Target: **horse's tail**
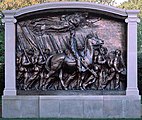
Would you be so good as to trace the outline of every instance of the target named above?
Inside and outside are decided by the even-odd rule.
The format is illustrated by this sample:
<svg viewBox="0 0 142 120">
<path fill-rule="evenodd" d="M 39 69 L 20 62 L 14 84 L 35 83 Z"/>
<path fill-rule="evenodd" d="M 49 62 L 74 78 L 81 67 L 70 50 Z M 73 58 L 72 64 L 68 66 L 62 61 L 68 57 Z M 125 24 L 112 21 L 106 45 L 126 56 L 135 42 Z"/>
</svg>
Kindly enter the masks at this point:
<svg viewBox="0 0 142 120">
<path fill-rule="evenodd" d="M 51 58 L 54 56 L 52 55 L 48 57 L 46 61 L 45 67 L 47 71 L 50 71 L 51 67 L 50 69 Z"/>
</svg>

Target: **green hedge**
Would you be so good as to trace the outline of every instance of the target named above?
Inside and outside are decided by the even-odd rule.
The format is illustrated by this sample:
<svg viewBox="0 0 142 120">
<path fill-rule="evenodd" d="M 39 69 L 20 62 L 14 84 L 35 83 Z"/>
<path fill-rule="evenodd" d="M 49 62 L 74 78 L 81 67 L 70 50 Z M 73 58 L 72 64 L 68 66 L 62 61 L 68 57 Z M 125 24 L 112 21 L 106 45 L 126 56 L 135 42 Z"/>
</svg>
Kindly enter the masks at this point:
<svg viewBox="0 0 142 120">
<path fill-rule="evenodd" d="M 4 63 L 4 26 L 1 21 L 1 13 L 0 15 L 0 63 Z"/>
<path fill-rule="evenodd" d="M 138 86 L 141 96 L 142 94 L 142 52 L 140 53 L 139 51 L 138 56 Z"/>
<path fill-rule="evenodd" d="M 3 93 L 4 85 L 4 64 L 0 63 L 0 97 Z"/>
</svg>

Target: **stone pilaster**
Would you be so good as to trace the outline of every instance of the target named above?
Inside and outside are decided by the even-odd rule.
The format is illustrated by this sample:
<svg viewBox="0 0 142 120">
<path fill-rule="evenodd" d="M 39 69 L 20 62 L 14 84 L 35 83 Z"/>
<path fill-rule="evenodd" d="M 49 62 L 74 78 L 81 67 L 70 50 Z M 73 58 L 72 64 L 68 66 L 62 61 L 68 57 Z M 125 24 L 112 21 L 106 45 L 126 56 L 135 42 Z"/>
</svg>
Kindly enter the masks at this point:
<svg viewBox="0 0 142 120">
<path fill-rule="evenodd" d="M 137 16 L 137 15 L 139 12 L 139 10 L 126 10 L 126 12 L 128 15 L 127 19 L 124 21 L 128 24 L 127 27 L 127 86 L 126 95 L 139 95 L 139 93 L 137 85 L 137 23 L 141 21 L 140 20 Z"/>
<path fill-rule="evenodd" d="M 3 12 L 4 16 L 3 23 L 5 23 L 5 84 L 4 95 L 10 96 L 12 95 L 16 95 L 16 81 L 15 77 L 16 75 L 15 54 L 15 50 L 16 38 L 16 34 L 15 27 L 16 19 L 14 17 L 15 11 L 13 10 L 10 11 L 8 10 L 4 11 Z"/>
</svg>

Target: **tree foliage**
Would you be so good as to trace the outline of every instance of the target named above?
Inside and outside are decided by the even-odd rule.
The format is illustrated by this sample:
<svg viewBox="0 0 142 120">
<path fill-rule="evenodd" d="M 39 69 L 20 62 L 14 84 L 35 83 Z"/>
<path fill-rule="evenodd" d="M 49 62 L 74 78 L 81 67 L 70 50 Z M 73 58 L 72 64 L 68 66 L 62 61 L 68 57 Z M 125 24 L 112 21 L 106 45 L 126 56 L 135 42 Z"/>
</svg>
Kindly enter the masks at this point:
<svg viewBox="0 0 142 120">
<path fill-rule="evenodd" d="M 79 1 L 83 2 L 84 1 L 91 2 L 95 2 L 101 4 L 114 5 L 115 4 L 115 0 L 2 0 L 0 3 L 0 10 L 8 10 L 21 8 L 27 6 L 29 6 L 42 3 L 46 2 L 50 2 L 65 1 Z"/>
<path fill-rule="evenodd" d="M 141 17 L 141 21 L 138 26 L 138 51 L 142 52 L 142 19 Z"/>
<path fill-rule="evenodd" d="M 40 3 L 40 1 L 44 1 L 42 0 L 3 0 L 0 4 L 0 9 L 3 10 L 8 10 L 22 8 L 23 7 L 32 5 Z"/>
<path fill-rule="evenodd" d="M 139 16 L 141 20 L 141 21 L 138 26 L 138 52 L 139 50 L 138 55 L 138 86 L 141 96 L 142 94 L 142 0 L 128 0 L 128 1 L 123 3 L 118 7 L 125 9 L 136 9 L 140 10 L 140 12 Z"/>
<path fill-rule="evenodd" d="M 142 94 L 142 52 L 138 52 L 138 86 L 141 96 Z"/>
<path fill-rule="evenodd" d="M 118 5 L 119 8 L 126 9 L 133 9 L 140 10 L 140 12 L 139 17 L 142 18 L 142 0 L 130 0 L 123 2 L 119 7 Z"/>
<path fill-rule="evenodd" d="M 118 7 L 125 9 L 135 9 L 140 10 L 140 12 L 139 16 L 141 20 L 141 21 L 138 26 L 138 51 L 142 51 L 142 0 L 129 0 L 125 2 L 124 2 L 119 6 Z"/>
<path fill-rule="evenodd" d="M 99 4 L 114 5 L 115 4 L 115 0 L 95 0 L 93 1 Z"/>
</svg>

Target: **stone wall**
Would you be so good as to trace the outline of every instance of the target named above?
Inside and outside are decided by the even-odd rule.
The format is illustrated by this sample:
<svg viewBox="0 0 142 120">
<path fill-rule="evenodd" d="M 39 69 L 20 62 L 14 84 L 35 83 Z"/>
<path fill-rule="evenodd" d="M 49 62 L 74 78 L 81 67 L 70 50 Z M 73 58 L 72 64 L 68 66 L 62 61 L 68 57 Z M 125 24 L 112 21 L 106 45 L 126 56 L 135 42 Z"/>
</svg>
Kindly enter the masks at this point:
<svg viewBox="0 0 142 120">
<path fill-rule="evenodd" d="M 141 117 L 141 108 L 140 101 L 135 97 L 130 96 L 126 97 L 125 95 L 111 96 L 113 95 L 101 96 L 102 95 L 94 96 L 72 96 L 74 95 L 66 96 L 54 96 L 49 96 L 10 96 L 3 96 L 3 117 L 6 118 L 137 118 Z"/>
</svg>

